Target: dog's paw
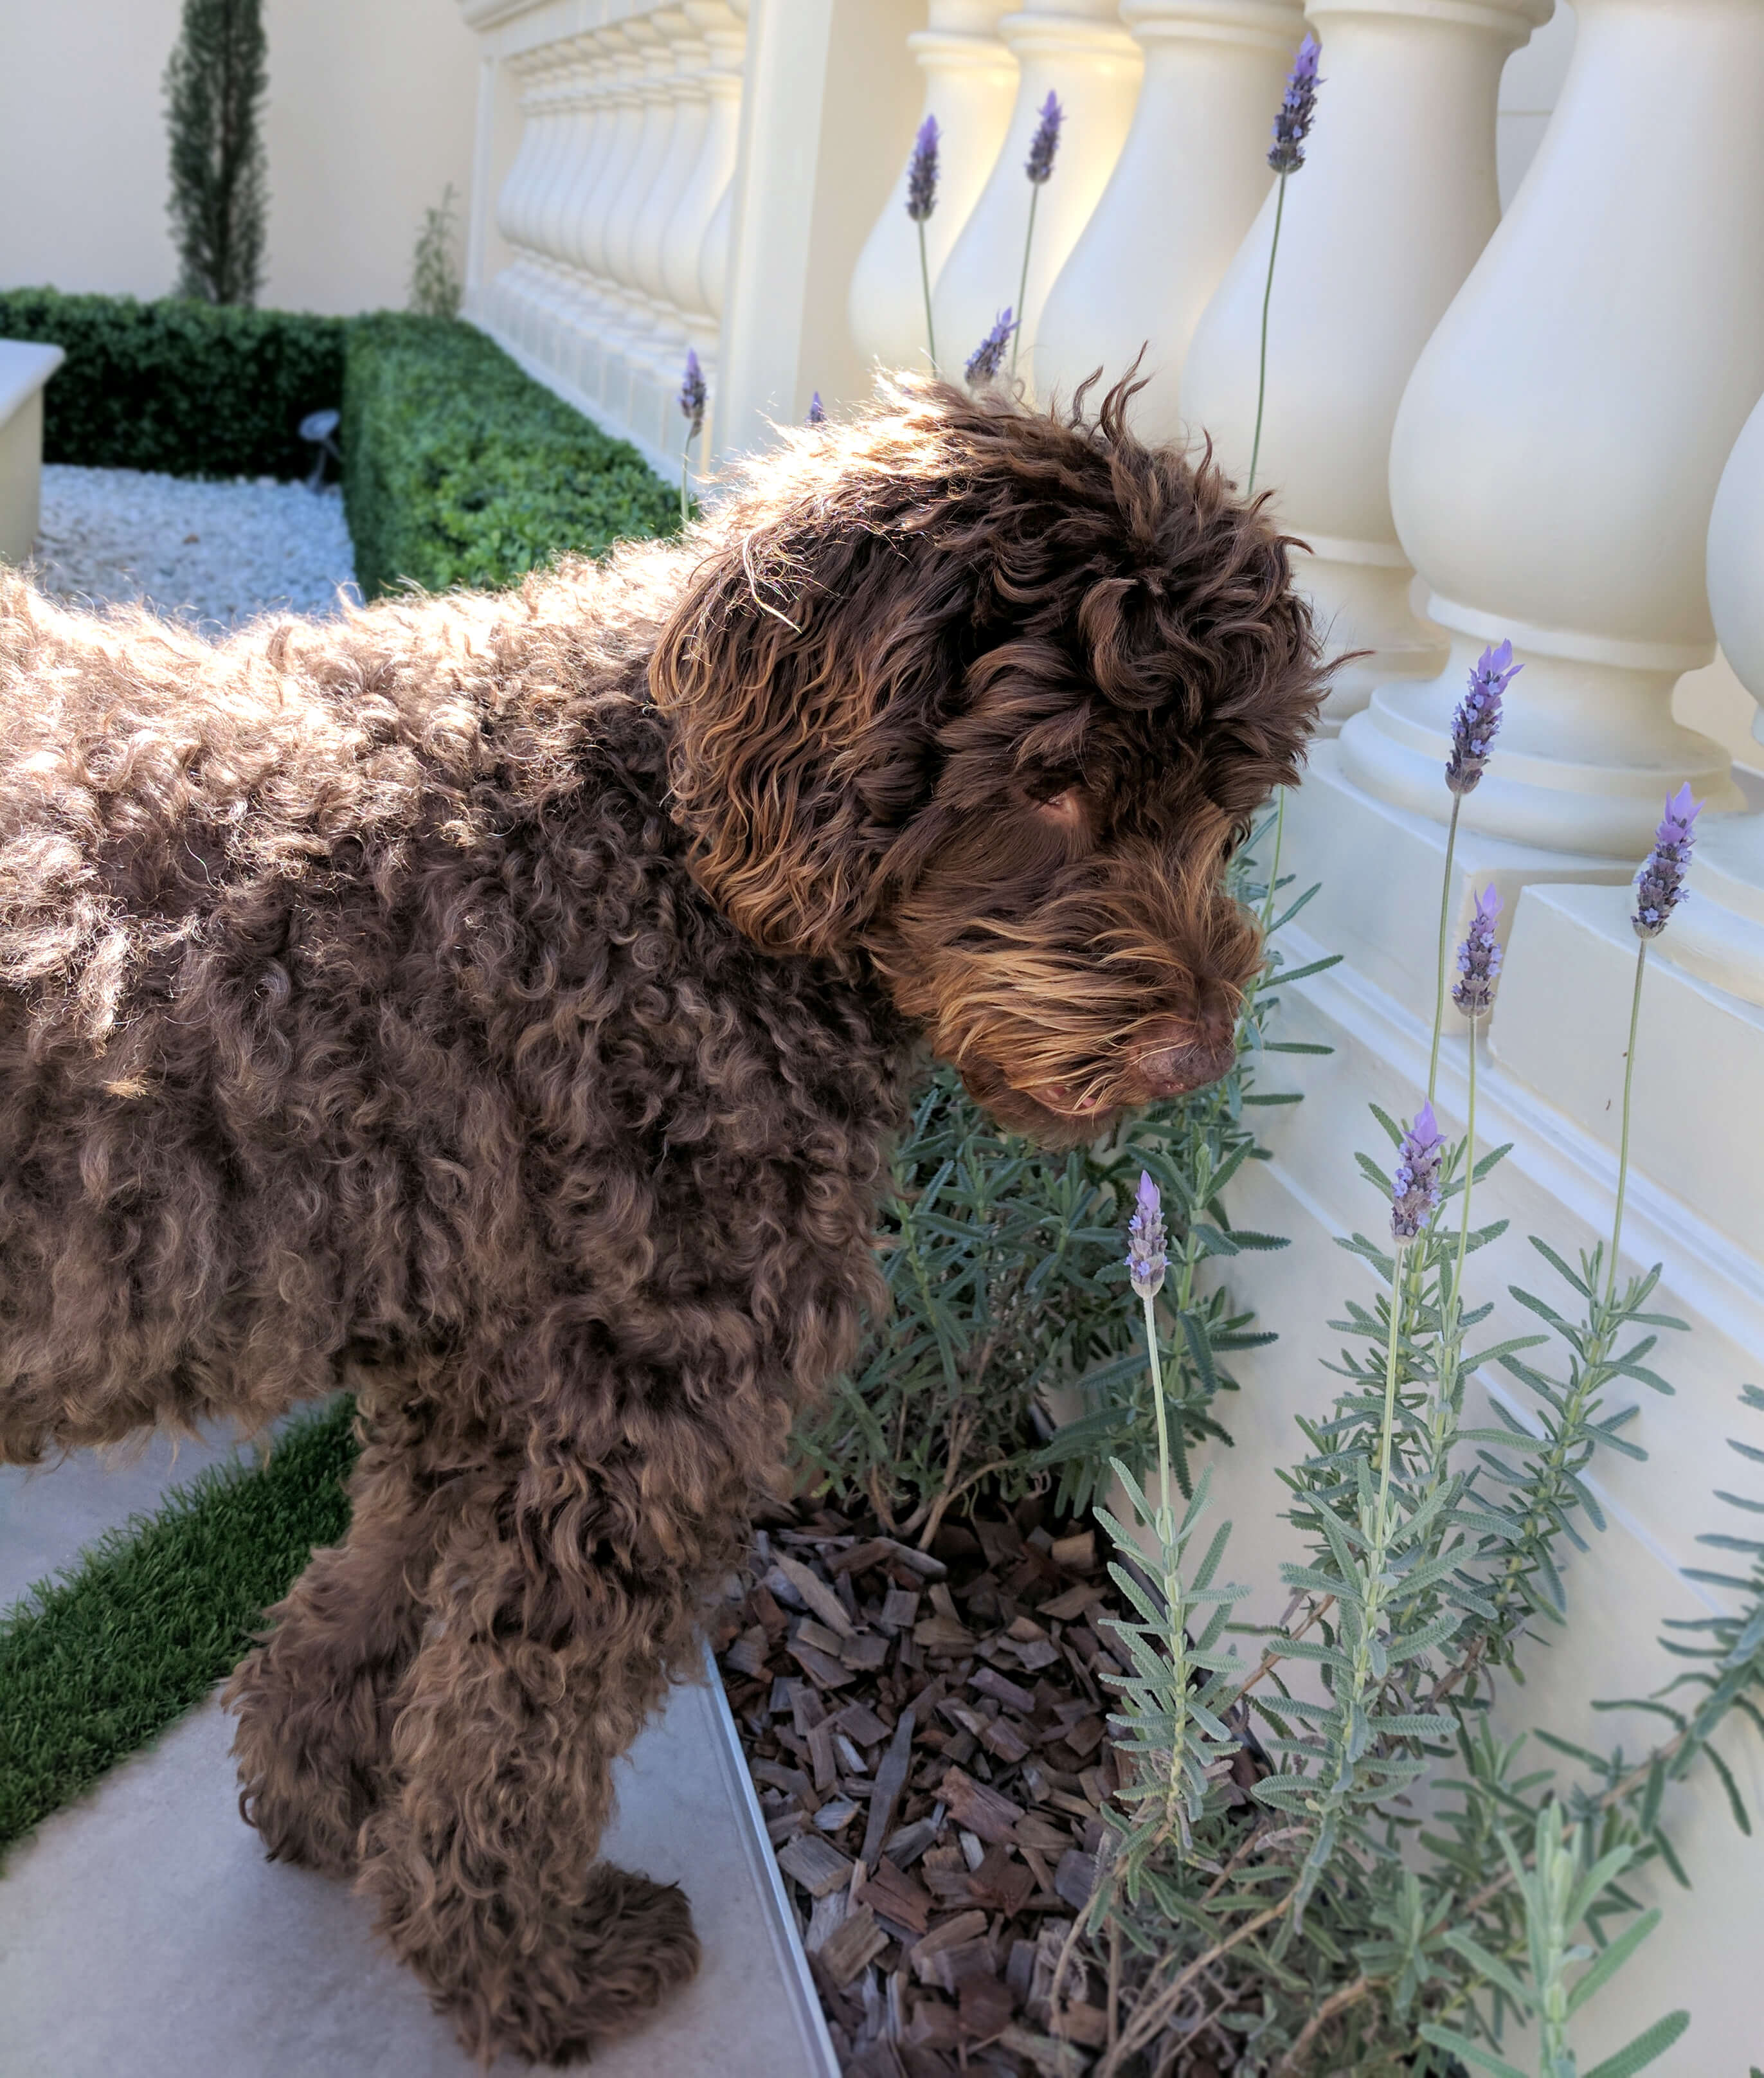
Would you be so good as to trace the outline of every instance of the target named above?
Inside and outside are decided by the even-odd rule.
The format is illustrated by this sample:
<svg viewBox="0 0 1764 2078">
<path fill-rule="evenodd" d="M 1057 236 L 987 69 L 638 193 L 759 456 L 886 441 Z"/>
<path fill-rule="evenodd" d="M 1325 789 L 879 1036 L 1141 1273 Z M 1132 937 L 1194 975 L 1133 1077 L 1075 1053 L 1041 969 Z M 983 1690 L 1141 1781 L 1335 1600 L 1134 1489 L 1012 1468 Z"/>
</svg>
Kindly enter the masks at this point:
<svg viewBox="0 0 1764 2078">
<path fill-rule="evenodd" d="M 638 2026 L 650 2012 L 696 1974 L 701 1952 L 687 1898 L 680 1888 L 603 1863 L 593 1871 L 589 1894 L 565 1943 L 551 1944 L 495 1972 L 496 1991 L 487 1997 L 482 1984 L 432 1985 L 437 2004 L 449 2013 L 467 2049 L 486 2062 L 506 2051 L 536 2065 L 559 2066 L 585 2059 Z"/>
</svg>

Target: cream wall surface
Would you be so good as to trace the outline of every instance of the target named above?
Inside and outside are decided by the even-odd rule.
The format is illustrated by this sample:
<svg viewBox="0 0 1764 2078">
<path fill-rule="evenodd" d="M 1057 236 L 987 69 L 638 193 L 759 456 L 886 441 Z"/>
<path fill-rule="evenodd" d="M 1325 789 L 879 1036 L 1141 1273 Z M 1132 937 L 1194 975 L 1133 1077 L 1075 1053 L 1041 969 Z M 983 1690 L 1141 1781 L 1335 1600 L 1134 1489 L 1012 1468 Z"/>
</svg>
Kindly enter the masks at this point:
<svg viewBox="0 0 1764 2078">
<path fill-rule="evenodd" d="M 263 305 L 342 313 L 403 303 L 423 214 L 452 182 L 462 219 L 470 182 L 477 86 L 477 42 L 450 0 L 266 0 L 269 88 L 265 123 L 270 196 Z M 0 219 L 0 286 L 50 284 L 66 290 L 162 294 L 173 288 L 177 265 L 166 213 L 169 181 L 161 77 L 179 27 L 177 0 L 0 0 L 0 190 L 9 202 Z"/>
</svg>

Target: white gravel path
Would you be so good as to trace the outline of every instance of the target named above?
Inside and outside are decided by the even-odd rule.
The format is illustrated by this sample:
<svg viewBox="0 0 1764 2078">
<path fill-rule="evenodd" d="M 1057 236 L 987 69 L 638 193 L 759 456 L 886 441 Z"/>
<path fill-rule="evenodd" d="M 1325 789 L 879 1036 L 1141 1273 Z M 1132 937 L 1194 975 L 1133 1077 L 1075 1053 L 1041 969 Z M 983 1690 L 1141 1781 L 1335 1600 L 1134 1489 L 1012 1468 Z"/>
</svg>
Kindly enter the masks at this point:
<svg viewBox="0 0 1764 2078">
<path fill-rule="evenodd" d="M 57 597 L 92 602 L 143 602 L 216 632 L 275 608 L 323 615 L 336 612 L 338 586 L 355 585 L 352 553 L 339 490 L 332 485 L 315 495 L 302 485 L 268 478 L 212 483 L 136 471 L 50 465 L 43 468 L 40 528 L 33 560 L 36 582 Z"/>
</svg>

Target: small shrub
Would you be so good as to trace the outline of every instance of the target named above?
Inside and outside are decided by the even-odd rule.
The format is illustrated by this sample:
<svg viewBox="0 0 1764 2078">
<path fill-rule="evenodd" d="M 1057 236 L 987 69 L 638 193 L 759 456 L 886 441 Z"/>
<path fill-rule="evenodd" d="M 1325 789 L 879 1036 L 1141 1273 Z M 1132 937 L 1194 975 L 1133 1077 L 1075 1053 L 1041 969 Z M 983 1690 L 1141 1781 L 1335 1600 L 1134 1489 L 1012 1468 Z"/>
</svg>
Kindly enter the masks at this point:
<svg viewBox="0 0 1764 2078">
<path fill-rule="evenodd" d="M 60 344 L 68 357 L 45 390 L 44 459 L 50 462 L 160 471 L 186 477 L 304 476 L 311 458 L 297 430 L 305 413 L 338 403 L 343 390 L 344 319 L 298 313 L 249 311 L 175 298 L 144 303 L 130 297 L 62 294 L 51 287 L 0 291 L 0 336 Z"/>
<path fill-rule="evenodd" d="M 621 537 L 665 534 L 678 524 L 672 494 L 628 445 L 610 438 L 523 372 L 486 337 L 461 322 L 402 314 L 384 314 L 357 321 L 350 327 L 342 430 L 346 506 L 361 586 L 370 598 L 411 579 L 431 590 L 510 585 L 565 549 L 600 553 Z"/>
<path fill-rule="evenodd" d="M 180 295 L 218 304 L 252 305 L 261 283 L 265 231 L 265 159 L 258 122 L 268 81 L 262 0 L 184 0 L 181 33 L 164 75 L 170 140 L 171 196 L 169 204 L 181 259 Z"/>
<path fill-rule="evenodd" d="M 417 315 L 450 319 L 458 315 L 462 298 L 462 286 L 456 260 L 456 215 L 452 207 L 453 187 L 447 184 L 440 207 L 428 209 L 415 250 L 408 309 Z"/>
</svg>

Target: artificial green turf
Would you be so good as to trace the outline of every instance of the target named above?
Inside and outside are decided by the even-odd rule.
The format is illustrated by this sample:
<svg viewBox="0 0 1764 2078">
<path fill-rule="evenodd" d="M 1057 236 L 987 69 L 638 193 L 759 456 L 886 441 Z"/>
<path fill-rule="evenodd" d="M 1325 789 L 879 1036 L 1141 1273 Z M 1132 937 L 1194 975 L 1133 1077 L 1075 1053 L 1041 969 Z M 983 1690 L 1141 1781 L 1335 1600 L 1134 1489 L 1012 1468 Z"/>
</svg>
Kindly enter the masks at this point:
<svg viewBox="0 0 1764 2078">
<path fill-rule="evenodd" d="M 59 1581 L 39 1586 L 0 1622 L 0 1851 L 193 1706 L 241 1657 L 266 1608 L 285 1594 L 315 1546 L 336 1542 L 347 1528 L 349 1508 L 342 1483 L 354 1463 L 353 1404 L 345 1398 L 279 1433 L 266 1464 L 214 1467 L 168 1497 L 156 1514 L 110 1533 Z"/>
</svg>

